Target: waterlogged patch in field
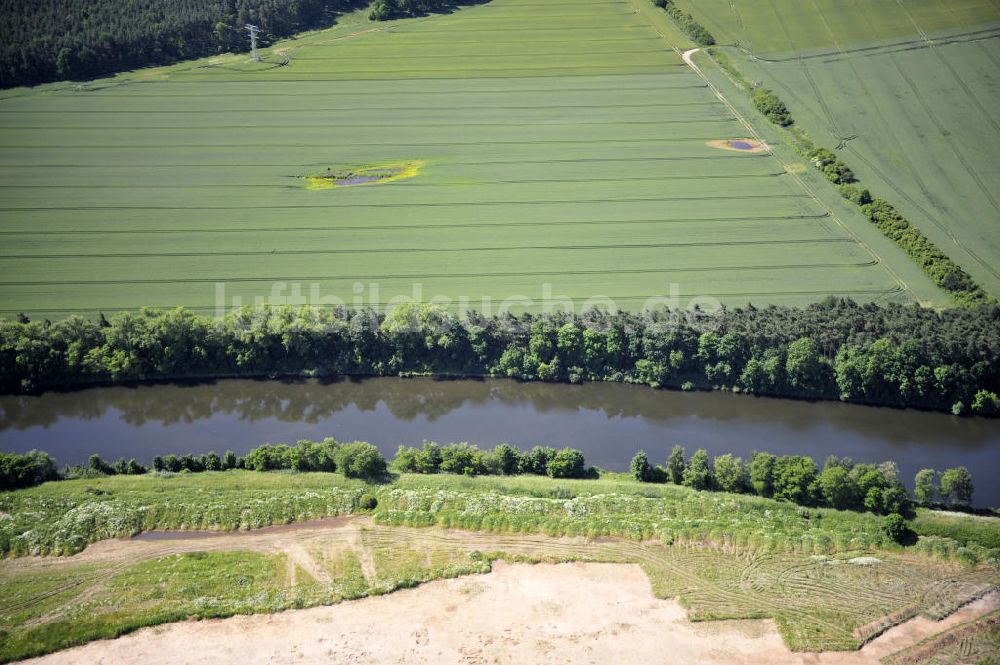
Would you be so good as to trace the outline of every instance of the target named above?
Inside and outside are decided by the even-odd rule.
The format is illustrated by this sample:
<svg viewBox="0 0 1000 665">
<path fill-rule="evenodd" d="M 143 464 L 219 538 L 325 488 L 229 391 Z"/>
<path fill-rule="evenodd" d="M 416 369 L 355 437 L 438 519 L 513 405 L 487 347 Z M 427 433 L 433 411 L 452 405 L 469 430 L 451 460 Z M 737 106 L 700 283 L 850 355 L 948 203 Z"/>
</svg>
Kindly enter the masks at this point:
<svg viewBox="0 0 1000 665">
<path fill-rule="evenodd" d="M 386 184 L 415 177 L 426 162 L 418 160 L 405 162 L 392 162 L 348 168 L 329 168 L 323 173 L 306 177 L 308 190 L 319 190 L 368 185 Z"/>
<path fill-rule="evenodd" d="M 758 153 L 767 151 L 767 146 L 763 143 L 754 139 L 743 138 L 737 139 L 715 140 L 706 142 L 709 146 L 725 150 L 730 150 L 739 152 Z"/>
</svg>

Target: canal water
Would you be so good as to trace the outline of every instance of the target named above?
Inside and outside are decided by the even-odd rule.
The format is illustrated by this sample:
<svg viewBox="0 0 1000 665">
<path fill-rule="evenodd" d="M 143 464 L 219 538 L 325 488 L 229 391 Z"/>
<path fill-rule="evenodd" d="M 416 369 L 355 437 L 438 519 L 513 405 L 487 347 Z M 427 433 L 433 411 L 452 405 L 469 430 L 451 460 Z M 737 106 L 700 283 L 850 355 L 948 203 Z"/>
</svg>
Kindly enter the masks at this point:
<svg viewBox="0 0 1000 665">
<path fill-rule="evenodd" d="M 576 385 L 515 382 L 511 380 L 461 380 L 375 378 L 327 383 L 311 380 L 225 380 L 189 385 L 167 384 L 105 387 L 36 396 L 0 396 L 0 450 L 21 452 L 34 448 L 48 451 L 61 463 L 81 463 L 93 452 L 107 459 L 135 457 L 146 464 L 158 453 L 245 452 L 263 442 L 294 442 L 299 439 L 367 440 L 391 457 L 399 444 L 418 445 L 426 439 L 445 443 L 464 440 L 487 448 L 504 441 L 524 448 L 537 444 L 580 447 L 590 465 L 624 471 L 636 450 L 646 449 L 651 461 L 662 464 L 674 443 L 686 446 L 688 454 L 701 447 L 713 455 L 731 452 L 747 458 L 753 450 L 810 455 L 820 463 L 829 454 L 852 457 L 856 462 L 896 461 L 908 486 L 919 468 L 969 467 L 975 481 L 974 504 L 1000 507 L 1000 421 L 827 402 L 810 402 L 752 397 L 720 392 L 677 392 L 610 383 Z"/>
</svg>

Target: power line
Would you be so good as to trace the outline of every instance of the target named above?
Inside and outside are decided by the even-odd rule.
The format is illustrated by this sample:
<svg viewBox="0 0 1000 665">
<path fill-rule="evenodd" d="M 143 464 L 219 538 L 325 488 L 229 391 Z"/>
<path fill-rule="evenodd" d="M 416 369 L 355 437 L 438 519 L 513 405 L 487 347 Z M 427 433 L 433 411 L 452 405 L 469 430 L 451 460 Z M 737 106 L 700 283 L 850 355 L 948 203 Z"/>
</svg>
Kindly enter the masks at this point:
<svg viewBox="0 0 1000 665">
<path fill-rule="evenodd" d="M 252 55 L 252 61 L 259 62 L 260 58 L 257 52 L 257 41 L 260 31 L 259 27 L 251 24 L 246 24 L 245 28 L 248 32 L 250 36 Z"/>
</svg>

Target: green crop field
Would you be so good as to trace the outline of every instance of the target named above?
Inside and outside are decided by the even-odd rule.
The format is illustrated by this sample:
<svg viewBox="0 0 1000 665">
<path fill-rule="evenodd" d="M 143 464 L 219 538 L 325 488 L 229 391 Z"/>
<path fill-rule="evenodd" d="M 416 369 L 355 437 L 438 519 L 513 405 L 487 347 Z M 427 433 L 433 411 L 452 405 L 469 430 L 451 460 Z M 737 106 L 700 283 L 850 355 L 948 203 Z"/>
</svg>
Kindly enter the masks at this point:
<svg viewBox="0 0 1000 665">
<path fill-rule="evenodd" d="M 677 55 L 665 14 L 645 1 L 496 0 L 448 14 L 384 23 L 353 22 L 277 44 L 256 64 L 245 56 L 223 56 L 81 84 L 59 84 L 0 93 L 0 315 L 56 316 L 152 306 L 185 306 L 203 312 L 260 299 L 284 303 L 385 305 L 400 296 L 426 300 L 445 296 L 454 307 L 536 309 L 568 297 L 578 309 L 592 296 L 610 296 L 620 308 L 638 310 L 653 296 L 712 296 L 726 303 L 808 303 L 832 293 L 868 300 L 947 300 L 895 247 L 870 246 L 863 216 L 842 206 L 834 215 L 768 154 L 746 154 L 709 147 L 706 141 L 745 136 L 747 131 Z M 306 178 L 333 171 L 403 164 L 413 167 L 416 176 L 384 184 L 315 189 Z M 839 198 L 825 182 L 819 195 Z"/>
<path fill-rule="evenodd" d="M 1000 163 L 995 156 L 1000 152 L 1000 2 L 977 0 L 909 0 L 897 2 L 867 0 L 846 4 L 829 0 L 769 0 L 763 4 L 717 0 L 684 0 L 681 4 L 696 15 L 722 44 L 737 45 L 726 49 L 746 76 L 774 90 L 787 103 L 795 118 L 820 144 L 832 149 L 845 139 L 840 155 L 874 193 L 897 205 L 911 222 L 993 294 L 1000 294 Z"/>
</svg>

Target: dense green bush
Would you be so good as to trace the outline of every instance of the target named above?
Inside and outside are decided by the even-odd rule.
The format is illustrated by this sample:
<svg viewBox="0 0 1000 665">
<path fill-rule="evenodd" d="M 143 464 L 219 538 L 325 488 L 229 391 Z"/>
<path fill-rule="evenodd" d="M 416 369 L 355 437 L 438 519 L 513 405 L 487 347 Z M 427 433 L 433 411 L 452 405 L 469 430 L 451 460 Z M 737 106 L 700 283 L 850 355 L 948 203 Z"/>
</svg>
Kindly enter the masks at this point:
<svg viewBox="0 0 1000 665">
<path fill-rule="evenodd" d="M 912 516 L 914 508 L 907 492 L 899 479 L 895 463 L 887 462 L 881 465 L 855 464 L 848 458 L 828 457 L 821 474 L 813 458 L 805 456 L 779 456 L 755 451 L 748 464 L 731 454 L 718 455 L 710 465 L 706 450 L 697 450 L 689 461 L 685 461 L 683 448 L 675 445 L 665 467 L 651 467 L 645 453 L 641 451 L 633 458 L 630 470 L 632 476 L 645 482 L 673 482 L 701 490 L 718 490 L 735 493 L 753 493 L 764 497 L 781 499 L 805 506 L 821 506 L 844 510 L 865 510 L 881 514 L 899 513 Z M 957 478 L 953 484 L 964 497 L 971 499 L 971 478 L 967 479 L 954 469 Z"/>
<path fill-rule="evenodd" d="M 306 472 L 310 471 L 331 472 L 338 470 L 335 456 L 339 443 L 330 437 L 319 443 L 301 439 L 294 447 L 283 444 L 266 444 L 256 447 L 241 460 L 229 458 L 226 464 L 234 464 L 250 470 L 265 471 L 287 469 Z M 219 468 L 233 468 L 230 466 L 223 467 L 220 463 Z M 206 466 L 205 470 L 213 470 Z"/>
<path fill-rule="evenodd" d="M 950 292 L 959 303 L 973 306 L 988 302 L 992 299 L 972 279 L 966 272 L 939 249 L 921 232 L 910 224 L 908 220 L 888 202 L 875 197 L 870 203 L 861 206 L 862 211 L 879 230 L 894 241 L 919 264 L 937 285 Z"/>
<path fill-rule="evenodd" d="M 839 185 L 845 185 L 856 182 L 855 175 L 848 166 L 827 149 L 820 147 L 815 147 L 806 154 L 816 168 L 823 172 L 830 181 Z M 863 191 L 857 194 L 859 201 L 864 198 Z"/>
<path fill-rule="evenodd" d="M 716 43 L 713 35 L 703 26 L 696 21 L 691 15 L 675 6 L 671 0 L 653 0 L 653 4 L 658 7 L 665 9 L 668 14 L 678 25 L 685 34 L 695 43 L 701 46 L 711 46 Z"/>
<path fill-rule="evenodd" d="M 0 490 L 9 490 L 32 486 L 51 480 L 57 480 L 59 476 L 55 460 L 46 453 L 36 450 L 32 450 L 24 454 L 8 453 L 0 453 Z"/>
<path fill-rule="evenodd" d="M 683 477 L 682 484 L 697 490 L 705 490 L 712 489 L 714 485 L 714 477 L 709 463 L 709 459 L 707 451 L 703 449 L 698 449 L 691 457 L 683 472 Z"/>
<path fill-rule="evenodd" d="M 547 465 L 546 470 L 547 475 L 552 478 L 562 479 L 569 478 L 583 478 L 586 474 L 585 459 L 581 451 L 568 447 L 560 450 L 550 459 Z"/>
<path fill-rule="evenodd" d="M 858 185 L 852 184 L 842 184 L 837 188 L 842 196 L 859 206 L 868 205 L 874 200 L 869 190 Z"/>
<path fill-rule="evenodd" d="M 630 462 L 630 474 L 637 480 L 644 482 L 650 481 L 652 468 L 649 462 L 648 456 L 644 450 L 639 450 Z"/>
<path fill-rule="evenodd" d="M 437 473 L 449 473 L 469 475 L 508 475 L 523 474 L 546 475 L 555 478 L 580 478 L 586 476 L 585 459 L 579 450 L 567 448 L 558 452 L 550 447 L 536 446 L 526 453 L 508 444 L 500 444 L 491 451 L 485 451 L 466 443 L 454 443 L 442 446 L 434 442 L 427 442 L 421 449 L 400 445 L 391 466 L 397 472 L 430 474 Z"/>
<path fill-rule="evenodd" d="M 365 442 L 341 443 L 336 448 L 334 452 L 337 467 L 347 478 L 378 479 L 384 476 L 387 470 L 386 462 L 377 447 L 370 443 Z"/>
<path fill-rule="evenodd" d="M 449 9 L 468 3 L 461 0 L 375 0 L 370 7 L 369 19 L 376 21 L 382 21 L 397 18 L 417 16 L 431 12 Z"/>
<path fill-rule="evenodd" d="M 973 484 L 971 475 L 967 468 L 963 466 L 946 470 L 941 474 L 939 491 L 941 498 L 947 502 L 952 501 L 961 505 L 970 505 L 973 492 Z"/>
<path fill-rule="evenodd" d="M 883 524 L 883 530 L 887 537 L 896 542 L 903 542 L 905 538 L 910 532 L 909 525 L 903 516 L 898 513 L 891 513 L 885 517 Z"/>
<path fill-rule="evenodd" d="M 758 88 L 753 92 L 752 101 L 756 108 L 770 120 L 779 126 L 786 127 L 792 125 L 794 121 L 789 110 L 785 105 L 772 91 L 762 88 Z"/>
</svg>

